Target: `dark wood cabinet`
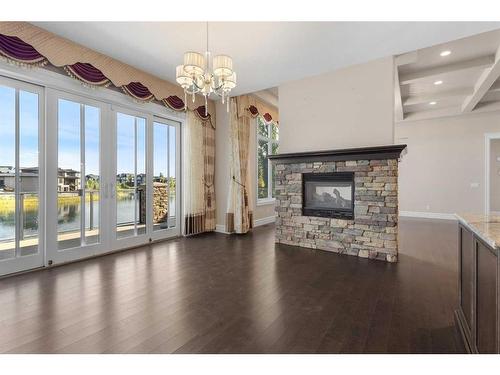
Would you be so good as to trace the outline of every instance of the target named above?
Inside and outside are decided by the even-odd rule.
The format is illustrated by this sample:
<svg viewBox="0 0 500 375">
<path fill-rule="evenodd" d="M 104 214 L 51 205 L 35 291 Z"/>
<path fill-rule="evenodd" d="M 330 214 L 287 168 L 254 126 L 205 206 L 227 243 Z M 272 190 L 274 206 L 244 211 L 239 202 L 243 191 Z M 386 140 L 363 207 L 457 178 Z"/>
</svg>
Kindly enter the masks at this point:
<svg viewBox="0 0 500 375">
<path fill-rule="evenodd" d="M 499 326 L 500 308 L 499 304 L 500 288 L 499 274 L 500 264 L 498 250 L 489 246 L 468 228 L 460 224 L 459 229 L 459 307 L 456 313 L 456 319 L 466 346 L 470 353 L 500 353 L 500 333 Z"/>
<path fill-rule="evenodd" d="M 498 353 L 498 345 L 497 292 L 498 277 L 497 272 L 497 257 L 493 250 L 488 247 L 480 241 L 476 241 L 477 270 L 477 274 L 476 278 L 477 282 L 476 315 L 476 346 L 479 353 Z"/>
<path fill-rule="evenodd" d="M 474 238 L 472 233 L 463 227 L 460 227 L 460 275 L 461 273 L 460 282 L 460 304 L 469 330 L 471 329 L 472 325 L 473 285 L 474 246 Z"/>
</svg>

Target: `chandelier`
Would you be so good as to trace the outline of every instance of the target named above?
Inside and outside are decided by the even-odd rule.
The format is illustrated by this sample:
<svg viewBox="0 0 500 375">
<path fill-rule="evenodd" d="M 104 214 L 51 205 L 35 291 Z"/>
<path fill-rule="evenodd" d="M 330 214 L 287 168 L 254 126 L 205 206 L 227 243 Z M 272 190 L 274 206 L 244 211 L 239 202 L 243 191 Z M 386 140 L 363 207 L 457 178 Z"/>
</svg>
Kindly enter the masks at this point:
<svg viewBox="0 0 500 375">
<path fill-rule="evenodd" d="M 236 74 L 233 70 L 233 66 L 232 57 L 225 55 L 218 55 L 211 58 L 211 54 L 209 50 L 208 25 L 207 21 L 206 28 L 206 52 L 203 54 L 196 52 L 188 52 L 184 53 L 184 57 L 183 64 L 176 67 L 176 82 L 184 89 L 185 99 L 185 103 L 187 103 L 187 95 L 191 95 L 194 104 L 195 98 L 195 94 L 199 93 L 204 96 L 205 102 L 205 113 L 207 116 L 207 100 L 211 93 L 221 96 L 223 105 L 231 90 L 236 87 Z M 229 101 L 227 101 L 227 109 L 229 112 Z"/>
</svg>

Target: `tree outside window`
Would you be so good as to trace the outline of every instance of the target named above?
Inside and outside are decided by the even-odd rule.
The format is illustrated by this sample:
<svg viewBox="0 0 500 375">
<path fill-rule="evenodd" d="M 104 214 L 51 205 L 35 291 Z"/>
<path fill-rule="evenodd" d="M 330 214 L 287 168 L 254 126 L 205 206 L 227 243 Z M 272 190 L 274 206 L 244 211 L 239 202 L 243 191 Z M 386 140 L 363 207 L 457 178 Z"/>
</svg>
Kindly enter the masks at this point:
<svg viewBox="0 0 500 375">
<path fill-rule="evenodd" d="M 275 194 L 274 181 L 275 173 L 275 169 L 271 162 L 267 159 L 268 155 L 278 154 L 279 145 L 279 130 L 278 126 L 274 121 L 267 123 L 262 116 L 258 116 L 257 119 L 257 196 L 260 201 L 268 200 L 274 198 Z"/>
</svg>

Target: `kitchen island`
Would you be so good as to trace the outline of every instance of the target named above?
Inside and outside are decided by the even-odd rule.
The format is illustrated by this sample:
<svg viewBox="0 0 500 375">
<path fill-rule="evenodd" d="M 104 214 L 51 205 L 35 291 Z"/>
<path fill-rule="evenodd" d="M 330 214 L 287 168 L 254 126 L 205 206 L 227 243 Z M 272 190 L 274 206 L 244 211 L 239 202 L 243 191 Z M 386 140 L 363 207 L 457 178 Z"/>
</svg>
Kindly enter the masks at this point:
<svg viewBox="0 0 500 375">
<path fill-rule="evenodd" d="M 459 305 L 455 313 L 456 320 L 467 350 L 471 353 L 500 353 L 500 305 L 499 301 L 500 297 L 500 216 L 479 214 L 458 214 L 459 256 L 458 272 L 459 276 Z"/>
</svg>

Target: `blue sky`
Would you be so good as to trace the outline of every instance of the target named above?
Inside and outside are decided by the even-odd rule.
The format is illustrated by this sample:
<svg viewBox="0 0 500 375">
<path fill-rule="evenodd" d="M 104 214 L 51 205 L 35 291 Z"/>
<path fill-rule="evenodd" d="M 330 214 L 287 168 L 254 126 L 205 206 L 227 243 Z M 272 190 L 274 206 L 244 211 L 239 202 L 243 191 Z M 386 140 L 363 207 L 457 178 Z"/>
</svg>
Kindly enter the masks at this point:
<svg viewBox="0 0 500 375">
<path fill-rule="evenodd" d="M 59 162 L 59 167 L 80 170 L 80 104 L 65 100 L 59 100 L 58 158 Z M 20 91 L 20 167 L 32 167 L 38 165 L 38 135 L 37 131 L 38 109 L 37 95 L 32 93 Z M 0 85 L 0 165 L 15 165 L 15 89 Z M 175 128 L 167 125 L 154 123 L 154 175 L 158 176 L 161 172 L 165 177 L 167 174 L 167 165 L 170 164 L 170 175 L 175 177 Z M 134 117 L 121 113 L 117 113 L 117 173 L 134 173 Z M 85 106 L 85 164 L 86 174 L 99 174 L 99 109 L 91 106 Z M 137 117 L 137 173 L 145 173 L 145 135 L 146 123 L 144 118 Z"/>
</svg>

